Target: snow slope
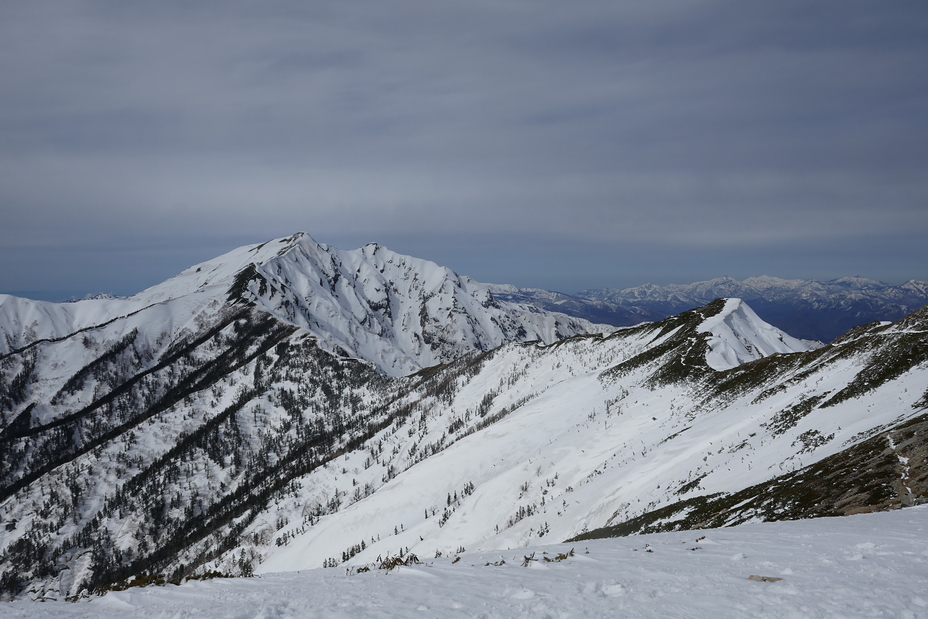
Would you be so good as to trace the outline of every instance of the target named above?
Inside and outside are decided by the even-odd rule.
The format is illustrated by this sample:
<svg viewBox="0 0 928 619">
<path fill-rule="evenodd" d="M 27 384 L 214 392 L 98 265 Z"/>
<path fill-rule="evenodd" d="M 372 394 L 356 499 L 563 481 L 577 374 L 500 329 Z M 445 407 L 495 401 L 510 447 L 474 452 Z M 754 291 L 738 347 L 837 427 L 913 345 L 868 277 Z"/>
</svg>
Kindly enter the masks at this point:
<svg viewBox="0 0 928 619">
<path fill-rule="evenodd" d="M 51 339 L 65 337 L 83 329 L 103 324 L 117 318 L 126 316 L 145 307 L 134 301 L 122 299 L 93 299 L 69 303 L 54 303 L 21 298 L 9 295 L 0 294 L 0 355 L 6 354 L 41 339 Z"/>
<path fill-rule="evenodd" d="M 459 559 L 429 558 L 420 565 L 348 574 L 343 569 L 323 569 L 267 575 L 249 579 L 221 579 L 115 592 L 75 603 L 18 601 L 3 605 L 1 613 L 10 618 L 200 617 L 204 619 L 234 617 L 473 617 L 499 618 L 524 617 L 755 618 L 812 617 L 852 619 L 883 616 L 912 619 L 928 616 L 928 505 L 893 512 L 814 520 L 746 525 L 734 528 L 662 534 L 483 553 L 464 552 Z M 749 580 L 750 575 L 780 580 Z M 526 555 L 535 558 L 522 568 Z"/>
<path fill-rule="evenodd" d="M 873 428 L 918 414 L 913 405 L 924 389 L 925 368 L 835 408 L 818 407 L 802 419 L 784 421 L 784 412 L 821 393 L 835 393 L 854 379 L 864 359 L 847 359 L 834 350 L 835 363 L 823 363 L 811 373 L 791 370 L 737 397 L 707 389 L 696 380 L 654 383 L 666 365 L 696 349 L 700 333 L 717 346 L 703 362 L 717 376 L 711 359 L 745 341 L 758 343 L 750 352 L 760 358 L 766 346 L 783 345 L 771 328 L 754 323 L 748 307 L 730 299 L 711 311 L 695 310 L 689 329 L 673 322 L 619 331 L 607 339 L 575 339 L 547 348 L 509 346 L 497 351 L 446 405 L 435 406 L 421 400 L 419 419 L 373 438 L 386 453 L 400 454 L 388 465 L 404 472 L 381 486 L 384 468 L 361 450 L 306 476 L 307 493 L 279 506 L 280 511 L 300 510 L 343 488 L 349 494 L 352 484 L 380 486 L 373 494 L 306 528 L 299 525 L 283 528 L 298 532 L 283 547 L 273 549 L 258 569 L 263 572 L 318 567 L 327 556 L 341 564 L 344 550 L 366 539 L 366 548 L 348 562 L 362 562 L 402 547 L 426 557 L 451 552 L 460 545 L 478 551 L 523 546 L 542 538 L 567 539 L 587 530 L 626 520 L 689 495 L 741 489 L 804 466 L 841 450 Z M 496 393 L 487 417 L 511 409 L 502 419 L 475 434 L 467 430 L 481 419 L 457 426 L 485 393 Z M 458 439 L 420 464 L 411 456 L 419 446 Z M 674 342 L 675 347 L 644 365 L 637 361 Z M 761 399 L 757 394 L 779 385 L 778 394 Z M 739 330 L 750 323 L 757 329 L 751 335 Z"/>
</svg>

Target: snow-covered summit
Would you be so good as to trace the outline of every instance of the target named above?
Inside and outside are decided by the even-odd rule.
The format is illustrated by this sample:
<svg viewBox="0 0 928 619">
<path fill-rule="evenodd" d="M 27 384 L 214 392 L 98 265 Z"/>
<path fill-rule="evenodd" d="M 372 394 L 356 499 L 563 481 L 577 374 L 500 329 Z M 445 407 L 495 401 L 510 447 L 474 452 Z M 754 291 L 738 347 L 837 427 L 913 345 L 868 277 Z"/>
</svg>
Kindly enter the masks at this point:
<svg viewBox="0 0 928 619">
<path fill-rule="evenodd" d="M 743 301 L 737 298 L 728 298 L 721 312 L 706 319 L 697 331 L 710 333 L 709 345 L 710 349 L 706 356 L 707 363 L 714 369 L 719 371 L 733 368 L 746 362 L 779 353 L 803 352 L 821 347 L 823 343 L 795 338 L 765 322 Z"/>
<path fill-rule="evenodd" d="M 307 233 L 300 234 L 239 250 L 189 271 L 174 288 L 191 289 L 185 279 L 192 279 L 200 290 L 215 285 L 231 298 L 251 302 L 282 320 L 313 332 L 326 349 L 372 362 L 382 373 L 397 376 L 449 361 L 474 350 L 488 350 L 507 342 L 537 340 L 548 343 L 576 334 L 608 331 L 609 327 L 597 327 L 587 321 L 514 303 L 497 302 L 487 286 L 428 260 L 399 254 L 374 242 L 349 252 L 315 242 Z"/>
<path fill-rule="evenodd" d="M 262 265 L 293 250 L 300 245 L 305 251 L 319 245 L 307 234 L 301 232 L 292 236 L 240 247 L 207 261 L 191 266 L 177 275 L 138 293 L 130 298 L 143 303 L 155 303 L 217 288 L 228 288 L 229 284 L 239 272 L 251 265 Z"/>
<path fill-rule="evenodd" d="M 325 349 L 338 354 L 368 361 L 385 374 L 398 376 L 453 359 L 475 350 L 488 350 L 507 342 L 539 340 L 547 344 L 576 334 L 609 332 L 612 328 L 526 305 L 494 299 L 489 287 L 428 260 L 401 255 L 375 243 L 347 252 L 318 242 L 303 232 L 263 243 L 241 247 L 190 268 L 127 299 L 102 299 L 64 305 L 20 300 L 13 297 L 0 297 L 0 353 L 12 351 L 36 340 L 57 338 L 150 308 L 168 304 L 185 314 L 183 322 L 203 311 L 238 303 L 252 304 L 280 320 L 310 331 Z"/>
</svg>

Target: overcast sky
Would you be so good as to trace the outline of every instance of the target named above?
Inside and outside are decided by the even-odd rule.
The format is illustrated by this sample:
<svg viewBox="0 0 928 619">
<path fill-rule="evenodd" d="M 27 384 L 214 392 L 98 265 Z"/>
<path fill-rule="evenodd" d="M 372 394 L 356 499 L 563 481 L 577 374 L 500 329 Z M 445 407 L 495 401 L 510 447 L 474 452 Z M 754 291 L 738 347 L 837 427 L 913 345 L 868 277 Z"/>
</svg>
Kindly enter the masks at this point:
<svg viewBox="0 0 928 619">
<path fill-rule="evenodd" d="M 235 247 L 305 230 L 317 240 L 348 250 L 374 240 L 396 251 L 433 260 L 477 279 L 564 291 L 759 275 L 824 279 L 857 274 L 896 283 L 928 277 L 928 2 L 831 1 L 456 1 L 132 2 L 32 0 L 0 3 L 0 290 L 50 297 L 103 291 L 128 295 Z"/>
</svg>

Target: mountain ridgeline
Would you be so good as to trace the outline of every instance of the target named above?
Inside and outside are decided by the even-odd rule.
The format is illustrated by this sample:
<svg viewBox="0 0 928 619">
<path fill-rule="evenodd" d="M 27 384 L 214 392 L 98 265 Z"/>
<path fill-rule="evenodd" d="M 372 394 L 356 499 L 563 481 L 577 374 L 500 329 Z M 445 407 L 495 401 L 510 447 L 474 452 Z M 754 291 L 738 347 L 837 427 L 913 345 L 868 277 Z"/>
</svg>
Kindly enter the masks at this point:
<svg viewBox="0 0 928 619">
<path fill-rule="evenodd" d="M 761 320 L 748 304 L 736 298 L 718 299 L 662 320 L 614 329 L 503 297 L 496 288 L 375 245 L 342 252 L 301 234 L 230 252 L 130 298 L 50 304 L 0 295 L 0 596 L 59 599 L 102 591 L 139 576 L 172 580 L 217 573 L 236 575 L 358 564 L 410 552 L 422 558 L 575 538 L 888 509 L 922 502 L 928 494 L 924 425 L 928 423 L 928 308 L 893 322 L 861 325 L 826 345 L 793 337 Z"/>
<path fill-rule="evenodd" d="M 585 290 L 573 296 L 549 291 L 503 285 L 493 286 L 493 292 L 498 298 L 533 305 L 541 309 L 559 312 L 615 326 L 629 326 L 644 321 L 655 321 L 703 305 L 721 297 L 743 298 L 765 321 L 798 337 L 829 342 L 853 327 L 871 322 L 897 320 L 928 303 L 928 282 L 911 280 L 899 287 L 860 277 L 848 277 L 825 281 L 784 279 L 762 275 L 740 281 L 727 277 L 685 285 L 658 286 L 649 284 L 632 288 Z"/>
</svg>

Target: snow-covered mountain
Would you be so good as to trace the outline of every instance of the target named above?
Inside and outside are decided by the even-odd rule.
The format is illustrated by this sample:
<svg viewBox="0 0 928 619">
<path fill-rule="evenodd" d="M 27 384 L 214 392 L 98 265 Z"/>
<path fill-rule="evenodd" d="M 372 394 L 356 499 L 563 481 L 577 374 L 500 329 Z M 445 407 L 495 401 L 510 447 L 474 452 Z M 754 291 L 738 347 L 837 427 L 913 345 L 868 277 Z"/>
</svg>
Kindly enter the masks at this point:
<svg viewBox="0 0 928 619">
<path fill-rule="evenodd" d="M 632 312 L 656 320 L 702 305 L 721 297 L 736 297 L 744 300 L 767 321 L 799 337 L 829 341 L 856 326 L 878 320 L 896 320 L 928 303 L 928 282 L 912 280 L 898 287 L 862 277 L 847 277 L 826 281 L 787 279 L 760 275 L 741 281 L 725 277 L 683 285 L 674 284 L 663 286 L 648 284 L 632 288 L 588 290 L 577 293 L 576 297 L 592 303 L 582 311 L 574 311 L 574 304 L 563 304 L 565 312 L 577 316 L 596 315 L 600 321 L 615 325 L 633 324 L 626 316 Z M 522 295 L 522 302 L 530 302 L 531 295 Z M 545 306 L 543 301 L 535 305 Z"/>
<path fill-rule="evenodd" d="M 181 328 L 198 315 L 203 320 L 234 303 L 248 303 L 277 319 L 311 332 L 326 350 L 373 363 L 382 373 L 398 376 L 453 359 L 473 350 L 488 350 L 507 342 L 538 340 L 549 343 L 575 334 L 610 331 L 609 327 L 520 304 L 495 300 L 488 286 L 428 261 L 397 254 L 374 243 L 348 252 L 316 242 L 306 233 L 237 249 L 215 259 L 193 266 L 176 276 L 127 299 L 96 299 L 58 304 L 0 295 L 0 355 L 40 340 L 59 339 L 90 328 L 126 332 L 125 324 L 140 325 L 153 321 L 164 327 L 155 337 L 175 338 L 174 327 Z"/>
<path fill-rule="evenodd" d="M 664 321 L 616 332 L 608 338 L 576 338 L 548 348 L 507 346 L 486 359 L 446 406 L 419 405 L 420 413 L 394 434 L 379 436 L 376 443 L 397 456 L 388 465 L 407 470 L 363 500 L 308 527 L 296 526 L 287 544 L 262 561 L 261 572 L 309 568 L 328 555 L 331 563 L 364 562 L 402 547 L 421 556 L 452 553 L 458 546 L 480 551 L 518 547 L 544 539 L 563 540 L 594 529 L 639 517 L 686 498 L 733 492 L 813 464 L 881 431 L 925 412 L 926 354 L 923 349 L 918 361 L 907 356 L 910 325 L 882 326 L 879 336 L 859 335 L 839 345 L 804 352 L 764 354 L 762 347 L 745 344 L 748 329 L 756 333 L 770 327 L 742 320 L 752 315 L 740 301 L 728 299 Z M 311 474 L 315 486 L 336 489 L 345 472 L 360 484 L 378 484 L 378 461 L 365 452 Z M 906 358 L 905 364 L 876 380 L 873 373 L 897 356 Z M 467 408 L 487 394 L 494 396 L 484 417 Z M 422 445 L 443 448 L 423 465 L 415 463 Z M 755 361 L 740 364 L 734 351 L 750 350 Z M 788 350 L 788 343 L 770 337 L 758 339 Z M 879 500 L 903 500 L 891 493 Z M 368 545 L 353 557 L 363 539 Z"/>
<path fill-rule="evenodd" d="M 882 509 L 921 501 L 928 493 L 925 457 L 928 394 L 928 308 L 895 322 L 862 326 L 826 346 L 792 337 L 764 322 L 740 299 L 721 299 L 664 320 L 601 333 L 589 324 L 498 300 L 491 288 L 424 261 L 397 255 L 375 245 L 344 253 L 299 235 L 241 249 L 195 267 L 130 299 L 102 299 L 58 306 L 14 302 L 3 324 L 10 348 L 0 361 L 0 592 L 7 597 L 73 596 L 145 574 L 174 579 L 207 572 L 241 574 L 359 564 L 402 552 L 430 558 L 468 550 L 493 551 L 625 528 L 636 532 L 670 521 L 680 528 L 700 526 L 685 517 L 768 519 L 795 517 L 795 488 L 813 466 L 839 496 L 821 498 L 814 514 Z M 870 476 L 836 475 L 850 459 Z"/>
</svg>

